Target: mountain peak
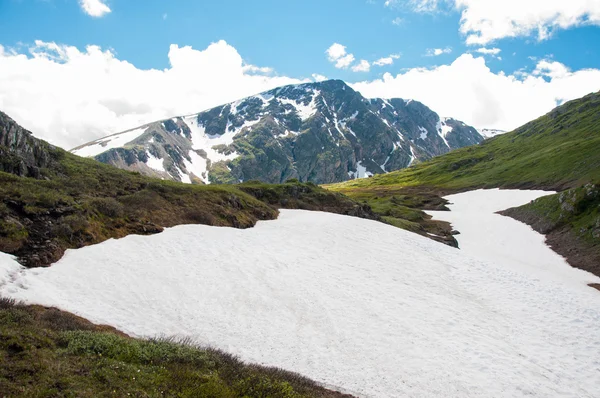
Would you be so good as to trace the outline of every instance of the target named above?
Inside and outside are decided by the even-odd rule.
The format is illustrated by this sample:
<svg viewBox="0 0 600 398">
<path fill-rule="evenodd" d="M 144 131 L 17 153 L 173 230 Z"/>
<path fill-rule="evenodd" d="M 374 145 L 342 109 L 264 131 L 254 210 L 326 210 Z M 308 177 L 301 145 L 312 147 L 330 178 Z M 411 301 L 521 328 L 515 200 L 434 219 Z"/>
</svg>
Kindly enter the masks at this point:
<svg viewBox="0 0 600 398">
<path fill-rule="evenodd" d="M 92 156 L 103 162 L 157 177 L 192 183 L 229 183 L 256 179 L 276 183 L 292 178 L 319 183 L 330 183 L 387 172 L 405 167 L 462 146 L 475 144 L 484 140 L 475 129 L 453 119 L 443 119 L 420 102 L 398 99 L 366 99 L 341 80 L 327 80 L 320 82 L 287 85 L 216 107 L 200 113 L 156 122 L 104 138 L 74 149 L 73 152 L 81 156 Z"/>
</svg>

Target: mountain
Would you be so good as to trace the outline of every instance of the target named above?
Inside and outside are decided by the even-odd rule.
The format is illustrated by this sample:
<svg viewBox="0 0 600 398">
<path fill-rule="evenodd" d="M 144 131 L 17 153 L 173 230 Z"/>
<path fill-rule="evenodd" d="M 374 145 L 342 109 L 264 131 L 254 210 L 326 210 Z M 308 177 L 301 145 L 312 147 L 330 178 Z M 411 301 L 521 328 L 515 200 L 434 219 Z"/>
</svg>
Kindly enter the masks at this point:
<svg viewBox="0 0 600 398">
<path fill-rule="evenodd" d="M 327 187 L 370 205 L 390 223 L 410 229 L 420 229 L 427 220 L 422 211 L 437 203 L 441 195 L 480 188 L 512 188 L 566 191 L 540 199 L 505 214 L 525 222 L 540 232 L 546 234 L 548 243 L 572 265 L 600 275 L 600 210 L 600 95 L 600 91 L 561 105 L 545 115 L 524 125 L 513 131 L 487 140 L 477 146 L 459 149 L 410 168 L 360 181 L 352 181 Z"/>
<path fill-rule="evenodd" d="M 76 155 L 94 158 L 104 163 L 156 177 L 191 183 L 228 183 L 252 180 L 279 183 L 291 178 L 318 183 L 338 182 L 397 170 L 448 152 L 453 149 L 480 143 L 483 139 L 476 129 L 452 118 L 440 118 L 436 113 L 417 101 L 398 99 L 367 99 L 338 79 L 323 82 L 285 86 L 196 114 L 164 120 L 100 139 L 72 150 Z"/>
</svg>

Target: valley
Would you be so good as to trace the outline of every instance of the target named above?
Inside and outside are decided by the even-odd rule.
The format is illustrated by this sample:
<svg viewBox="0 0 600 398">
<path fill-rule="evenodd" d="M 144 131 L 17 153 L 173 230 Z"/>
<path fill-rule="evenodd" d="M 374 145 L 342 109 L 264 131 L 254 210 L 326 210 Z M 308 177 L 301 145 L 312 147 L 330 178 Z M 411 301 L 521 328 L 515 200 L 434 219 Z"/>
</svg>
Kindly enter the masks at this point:
<svg viewBox="0 0 600 398">
<path fill-rule="evenodd" d="M 41 141 L 4 114 L 0 114 L 0 148 L 5 155 L 0 166 L 0 258 L 1 336 L 6 336 L 0 346 L 11 364 L 0 371 L 0 390 L 39 393 L 46 391 L 105 391 L 97 380 L 110 380 L 119 391 L 151 396 L 156 389 L 222 396 L 405 396 L 417 393 L 423 396 L 568 395 L 593 396 L 597 380 L 598 303 L 598 253 L 598 161 L 597 157 L 598 97 L 597 93 L 566 104 L 512 132 L 395 171 L 372 174 L 357 161 L 354 179 L 321 186 L 291 178 L 274 185 L 257 179 L 235 184 L 201 184 L 209 180 L 170 181 L 81 157 Z M 60 370 L 47 365 L 26 371 L 34 356 L 62 363 Z M 101 379 L 82 379 L 73 369 L 79 362 Z M 134 367 L 141 373 L 135 389 L 123 380 Z M 101 142 L 126 142 L 133 134 L 122 140 L 120 135 Z M 29 373 L 27 386 L 12 381 Z M 122 153 L 117 146 L 102 153 Z"/>
</svg>

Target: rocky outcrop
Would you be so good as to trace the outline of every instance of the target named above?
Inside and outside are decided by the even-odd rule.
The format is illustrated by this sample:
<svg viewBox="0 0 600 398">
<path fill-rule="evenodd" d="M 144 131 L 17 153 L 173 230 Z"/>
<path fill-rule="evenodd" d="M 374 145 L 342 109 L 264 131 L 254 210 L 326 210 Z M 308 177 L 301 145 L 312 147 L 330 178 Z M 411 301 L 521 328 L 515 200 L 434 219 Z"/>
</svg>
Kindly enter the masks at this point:
<svg viewBox="0 0 600 398">
<path fill-rule="evenodd" d="M 0 170 L 9 173 L 25 177 L 41 178 L 44 175 L 43 170 L 52 166 L 55 162 L 53 156 L 54 148 L 46 142 L 34 138 L 31 133 L 20 126 L 12 119 L 2 112 L 0 112 Z"/>
</svg>

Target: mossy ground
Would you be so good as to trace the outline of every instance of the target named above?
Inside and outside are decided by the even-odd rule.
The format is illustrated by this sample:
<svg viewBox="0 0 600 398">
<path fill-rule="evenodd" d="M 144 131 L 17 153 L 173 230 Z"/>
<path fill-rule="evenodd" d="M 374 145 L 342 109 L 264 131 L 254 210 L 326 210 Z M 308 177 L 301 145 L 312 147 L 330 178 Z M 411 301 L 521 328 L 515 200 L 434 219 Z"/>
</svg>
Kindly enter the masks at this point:
<svg viewBox="0 0 600 398">
<path fill-rule="evenodd" d="M 313 382 L 299 375 L 278 369 L 246 364 L 232 356 L 217 350 L 199 348 L 187 342 L 133 339 L 111 328 L 94 325 L 79 317 L 50 308 L 20 305 L 10 300 L 0 298 L 0 395 L 8 397 L 233 397 L 341 397 L 345 395 L 324 389 Z"/>
</svg>

